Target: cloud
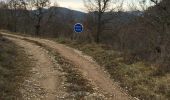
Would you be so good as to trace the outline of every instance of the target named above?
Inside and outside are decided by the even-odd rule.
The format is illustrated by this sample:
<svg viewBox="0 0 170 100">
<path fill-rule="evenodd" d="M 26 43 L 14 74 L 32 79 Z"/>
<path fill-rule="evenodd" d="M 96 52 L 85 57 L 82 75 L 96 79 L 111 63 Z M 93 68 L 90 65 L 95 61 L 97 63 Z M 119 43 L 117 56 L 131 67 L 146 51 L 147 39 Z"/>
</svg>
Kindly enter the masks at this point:
<svg viewBox="0 0 170 100">
<path fill-rule="evenodd" d="M 54 3 L 55 1 L 60 5 L 58 6 L 69 8 L 75 10 L 81 11 L 85 11 L 83 2 L 80 0 L 60 0 L 56 1 L 57 0 L 50 0 Z"/>
</svg>

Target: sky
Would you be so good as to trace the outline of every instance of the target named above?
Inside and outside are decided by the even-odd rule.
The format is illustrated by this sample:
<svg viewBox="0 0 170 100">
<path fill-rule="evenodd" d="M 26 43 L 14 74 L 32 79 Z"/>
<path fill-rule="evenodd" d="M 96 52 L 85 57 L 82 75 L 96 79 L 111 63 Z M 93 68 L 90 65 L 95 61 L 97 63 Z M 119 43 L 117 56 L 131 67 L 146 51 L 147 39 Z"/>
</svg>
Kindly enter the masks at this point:
<svg viewBox="0 0 170 100">
<path fill-rule="evenodd" d="M 50 1 L 54 3 L 55 2 L 59 4 L 59 6 L 69 8 L 75 10 L 81 11 L 85 11 L 84 4 L 83 5 L 83 0 L 52 0 Z"/>
<path fill-rule="evenodd" d="M 86 12 L 86 10 L 84 6 L 83 0 L 51 0 L 52 3 L 57 2 L 55 3 L 59 4 L 60 7 L 64 7 L 69 8 L 75 10 Z M 128 7 L 130 3 L 134 2 L 135 5 L 139 4 L 137 2 L 141 1 L 139 0 L 124 0 L 124 9 L 127 10 L 128 10 Z M 120 0 L 119 0 L 117 1 L 122 1 Z"/>
<path fill-rule="evenodd" d="M 83 0 L 49 0 L 52 2 L 52 6 L 55 2 L 56 3 L 61 7 L 64 7 L 75 10 L 85 12 L 87 11 L 85 7 L 84 6 Z M 128 8 L 129 4 L 133 2 L 135 4 L 133 5 L 138 5 L 137 1 L 138 2 L 142 0 L 124 0 L 124 9 L 127 10 L 128 10 Z M 1 1 L 7 1 L 5 0 L 0 0 Z M 118 0 L 116 1 L 120 1 L 122 0 Z M 148 5 L 150 5 L 149 3 Z"/>
</svg>

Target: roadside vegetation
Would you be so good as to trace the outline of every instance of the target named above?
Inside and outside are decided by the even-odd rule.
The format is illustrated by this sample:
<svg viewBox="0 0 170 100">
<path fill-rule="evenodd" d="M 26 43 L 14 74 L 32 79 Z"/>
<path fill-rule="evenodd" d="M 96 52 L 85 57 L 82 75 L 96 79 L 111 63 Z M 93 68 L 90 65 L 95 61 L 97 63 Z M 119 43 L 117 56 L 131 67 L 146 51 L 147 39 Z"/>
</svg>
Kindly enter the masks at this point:
<svg viewBox="0 0 170 100">
<path fill-rule="evenodd" d="M 72 47 L 80 50 L 84 52 L 84 53 L 93 57 L 95 61 L 96 61 L 103 67 L 108 71 L 111 76 L 112 79 L 118 82 L 119 82 L 120 86 L 129 91 L 131 95 L 140 99 L 149 100 L 168 100 L 170 97 L 170 73 L 162 73 L 160 67 L 159 67 L 153 63 L 148 63 L 150 62 L 140 60 L 138 61 L 134 61 L 131 63 L 124 58 L 124 54 L 120 52 L 116 51 L 109 47 L 105 45 L 93 43 L 91 44 L 87 43 L 83 43 L 79 41 L 73 41 L 66 39 L 61 38 L 56 40 L 58 42 Z"/>
<path fill-rule="evenodd" d="M 21 99 L 21 95 L 19 90 L 24 79 L 25 78 L 29 75 L 29 69 L 31 68 L 30 61 L 28 61 L 28 59 L 24 51 L 19 47 L 15 45 L 15 44 L 8 40 L 2 37 L 0 37 L 0 99 L 3 100 L 12 100 Z"/>
</svg>

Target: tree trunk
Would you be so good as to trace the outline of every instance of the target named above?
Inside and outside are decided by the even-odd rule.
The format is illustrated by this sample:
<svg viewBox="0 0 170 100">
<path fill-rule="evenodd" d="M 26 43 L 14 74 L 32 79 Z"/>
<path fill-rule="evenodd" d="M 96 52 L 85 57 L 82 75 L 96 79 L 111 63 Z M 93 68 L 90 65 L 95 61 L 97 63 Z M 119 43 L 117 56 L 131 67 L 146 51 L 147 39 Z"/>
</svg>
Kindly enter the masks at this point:
<svg viewBox="0 0 170 100">
<path fill-rule="evenodd" d="M 160 59 L 162 63 L 165 61 L 167 54 L 167 48 L 169 40 L 168 36 L 169 38 L 168 27 L 167 23 L 164 23 L 163 28 L 163 32 L 164 34 L 162 38 L 162 43 L 160 47 L 161 47 L 161 50 Z"/>
<path fill-rule="evenodd" d="M 17 32 L 17 19 L 15 15 L 14 24 L 14 32 Z"/>
<path fill-rule="evenodd" d="M 35 27 L 36 27 L 36 35 L 40 35 L 41 22 L 42 18 L 42 9 L 40 8 L 37 10 L 39 11 L 39 15 L 37 16 L 38 20 L 38 21 Z"/>
<path fill-rule="evenodd" d="M 40 25 L 38 23 L 36 26 L 36 34 L 38 37 L 40 30 Z"/>
<path fill-rule="evenodd" d="M 101 12 L 99 12 L 98 17 L 97 29 L 96 38 L 96 43 L 99 43 L 100 41 L 101 28 Z"/>
<path fill-rule="evenodd" d="M 14 32 L 17 32 L 17 8 L 15 3 L 14 10 Z"/>
</svg>

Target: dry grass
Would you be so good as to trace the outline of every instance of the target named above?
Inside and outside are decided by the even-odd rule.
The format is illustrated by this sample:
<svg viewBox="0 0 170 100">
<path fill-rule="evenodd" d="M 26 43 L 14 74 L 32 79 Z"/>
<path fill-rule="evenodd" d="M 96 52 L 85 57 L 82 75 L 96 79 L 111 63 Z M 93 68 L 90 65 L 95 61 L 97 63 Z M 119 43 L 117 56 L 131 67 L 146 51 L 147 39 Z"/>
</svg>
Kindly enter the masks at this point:
<svg viewBox="0 0 170 100">
<path fill-rule="evenodd" d="M 138 99 L 151 100 L 166 100 L 170 99 L 170 73 L 165 74 L 161 76 L 154 73 L 161 69 L 155 66 L 157 65 L 151 64 L 147 63 L 149 62 L 140 61 L 134 62 L 130 64 L 126 64 L 128 63 L 124 60 L 123 54 L 122 54 L 111 49 L 108 49 L 107 46 L 95 44 L 96 43 L 91 44 L 85 43 L 75 42 L 77 41 L 66 40 L 62 38 L 58 39 L 56 41 L 67 45 L 73 47 L 82 51 L 88 55 L 92 56 L 96 61 L 108 71 L 113 79 L 120 83 L 121 86 L 127 90 L 128 90 L 131 95 L 140 98 Z"/>
<path fill-rule="evenodd" d="M 0 100 L 10 100 L 21 99 L 21 95 L 19 91 L 21 84 L 26 76 L 29 75 L 29 70 L 31 66 L 29 60 L 28 62 L 28 58 L 25 55 L 24 51 L 19 47 L 14 44 L 10 41 L 6 39 L 2 38 L 0 40 Z"/>
<path fill-rule="evenodd" d="M 67 61 L 67 60 L 59 56 L 59 53 L 57 56 L 56 54 L 55 52 L 55 58 L 60 65 L 61 67 L 62 65 L 63 72 L 67 73 L 65 75 L 66 79 L 65 83 L 68 84 L 64 86 L 67 88 L 67 92 L 71 94 L 69 98 L 68 96 L 68 99 L 72 99 L 70 98 L 77 100 L 83 100 L 84 97 L 88 95 L 88 93 L 92 94 L 94 92 L 93 88 L 87 79 L 84 78 L 81 74 L 75 67 L 75 66 L 72 65 L 71 62 Z"/>
</svg>

